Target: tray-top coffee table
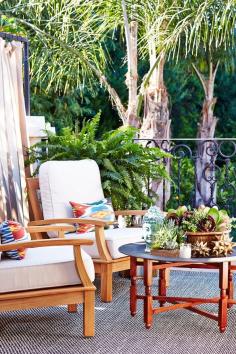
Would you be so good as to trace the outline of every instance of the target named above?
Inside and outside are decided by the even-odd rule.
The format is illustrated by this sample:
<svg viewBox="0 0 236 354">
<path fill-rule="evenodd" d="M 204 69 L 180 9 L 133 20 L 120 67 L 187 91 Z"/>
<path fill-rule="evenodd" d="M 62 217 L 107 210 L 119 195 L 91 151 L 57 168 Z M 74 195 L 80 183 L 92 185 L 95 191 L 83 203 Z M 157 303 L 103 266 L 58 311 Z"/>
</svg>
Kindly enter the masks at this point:
<svg viewBox="0 0 236 354">
<path fill-rule="evenodd" d="M 236 302 L 233 298 L 233 278 L 231 262 L 236 260 L 236 250 L 230 255 L 226 257 L 196 258 L 176 258 L 158 255 L 154 255 L 150 253 L 145 252 L 145 243 L 133 243 L 124 245 L 119 248 L 120 252 L 131 257 L 131 266 L 130 273 L 131 277 L 130 298 L 130 307 L 131 315 L 134 316 L 137 310 L 137 300 L 143 300 L 144 310 L 144 320 L 146 328 L 150 328 L 152 324 L 154 314 L 174 310 L 180 308 L 184 308 L 217 321 L 221 332 L 225 331 L 227 324 L 227 316 L 228 308 L 235 304 Z M 219 273 L 219 286 L 220 292 L 219 297 L 209 298 L 199 297 L 199 298 L 167 296 L 167 277 L 166 279 L 167 269 L 173 267 L 182 267 L 218 269 Z M 141 295 L 137 294 L 137 288 L 136 284 L 137 278 L 137 266 L 141 264 L 144 266 L 144 277 L 145 295 Z M 151 290 L 153 274 L 153 264 L 155 264 L 155 269 L 159 269 L 159 291 L 158 296 L 153 296 Z M 218 304 L 218 315 L 208 312 L 196 306 L 205 303 L 214 303 Z M 160 307 L 153 307 L 153 300 L 159 300 Z M 164 306 L 167 302 L 169 306 Z M 139 259 L 143 260 L 142 264 Z"/>
</svg>

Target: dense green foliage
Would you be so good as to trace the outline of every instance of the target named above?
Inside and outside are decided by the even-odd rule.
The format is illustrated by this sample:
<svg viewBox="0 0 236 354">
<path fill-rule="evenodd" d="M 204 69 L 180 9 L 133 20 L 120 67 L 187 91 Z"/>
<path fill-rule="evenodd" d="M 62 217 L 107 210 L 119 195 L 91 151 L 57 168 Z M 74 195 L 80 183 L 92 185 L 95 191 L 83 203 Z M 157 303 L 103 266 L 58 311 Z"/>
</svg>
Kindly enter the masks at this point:
<svg viewBox="0 0 236 354">
<path fill-rule="evenodd" d="M 215 114 L 218 119 L 218 123 L 216 129 L 216 136 L 218 137 L 231 138 L 235 138 L 236 128 L 236 88 L 235 73 L 226 72 L 222 69 L 217 76 L 216 81 L 215 94 L 217 98 L 217 102 L 215 110 Z"/>
<path fill-rule="evenodd" d="M 8 17 L 5 15 L 1 15 L 0 18 L 0 31 L 2 32 L 6 32 L 18 35 L 26 36 L 26 33 L 24 29 L 20 24 L 16 22 L 14 18 Z"/>
<path fill-rule="evenodd" d="M 66 127 L 76 132 L 81 128 L 84 120 L 89 120 L 100 110 L 101 112 L 100 135 L 104 132 L 116 128 L 120 125 L 116 112 L 112 108 L 107 94 L 98 84 L 95 92 L 84 88 L 82 95 L 79 89 L 67 94 L 61 95 L 51 91 L 47 92 L 41 88 L 35 86 L 32 94 L 31 95 L 31 115 L 40 115 L 45 116 L 47 122 L 49 122 L 55 127 L 57 132 L 59 133 Z"/>
<path fill-rule="evenodd" d="M 56 137 L 50 136 L 47 150 L 50 158 L 97 158 L 102 172 L 108 170 L 104 165 L 104 156 L 115 165 L 116 173 L 120 174 L 117 162 L 113 161 L 116 156 L 118 160 L 126 150 L 114 146 L 120 142 L 119 137 L 125 133 L 121 130 L 106 134 L 104 133 L 121 125 L 121 121 L 104 86 L 101 86 L 91 65 L 100 70 L 107 78 L 112 87 L 116 90 L 125 107 L 128 99 L 125 83 L 125 75 L 127 71 L 126 58 L 126 46 L 124 42 L 123 21 L 120 11 L 120 2 L 116 4 L 119 14 L 110 29 L 100 26 L 102 33 L 92 34 L 100 20 L 94 22 L 94 27 L 91 26 L 89 11 L 73 12 L 74 1 L 70 0 L 61 2 L 61 8 L 56 0 L 45 0 L 45 8 L 38 0 L 3 1 L 5 11 L 23 21 L 15 23 L 14 18 L 1 17 L 1 29 L 15 33 L 27 33 L 31 42 L 31 115 L 45 115 L 47 121 L 51 122 L 62 135 Z M 170 60 L 165 65 L 165 82 L 169 95 L 172 138 L 196 137 L 204 96 L 201 86 L 189 64 L 180 49 L 178 63 Z M 185 28 L 184 35 L 186 41 L 190 35 L 198 50 L 203 50 L 199 43 L 199 33 L 196 29 L 197 23 L 190 22 L 198 14 L 204 30 L 210 27 L 205 15 L 203 6 L 195 6 L 204 2 L 213 15 L 211 19 L 215 24 L 213 30 L 218 39 L 215 43 L 224 43 L 223 39 L 231 25 L 230 17 L 222 17 L 225 22 L 225 27 L 221 26 L 219 13 L 230 11 L 230 7 L 222 6 L 223 1 L 204 0 L 190 1 L 174 0 L 176 8 L 168 7 L 165 15 L 161 20 L 165 20 L 165 16 L 182 16 L 182 2 L 188 3 L 190 7 L 186 10 L 190 16 L 179 24 Z M 236 123 L 236 90 L 235 75 L 225 71 L 225 67 L 219 67 L 216 79 L 215 92 L 217 99 L 215 115 L 219 118 L 215 135 L 221 137 L 235 137 Z M 192 163 L 185 158 L 182 162 L 182 174 L 188 176 L 181 185 L 180 200 L 176 200 L 176 186 L 173 184 L 172 195 L 169 204 L 176 208 L 177 202 L 189 204 L 194 174 Z M 146 37 L 141 43 L 139 58 L 139 88 L 149 69 L 149 63 L 147 57 Z M 86 138 L 90 125 L 83 125 L 83 121 L 88 121 L 101 109 L 101 118 L 96 134 L 100 140 Z M 150 15 L 149 25 L 152 25 L 153 11 L 157 10 L 156 1 L 144 1 L 144 5 L 149 7 L 149 12 L 145 11 L 145 17 L 138 19 L 141 26 L 145 25 L 143 18 Z M 135 201 L 125 199 L 117 201 L 113 198 L 117 206 L 133 206 Z M 105 13 L 111 12 L 110 23 L 114 17 L 113 0 L 109 2 L 109 10 L 104 6 Z M 104 186 L 107 195 L 111 192 L 112 176 Z M 38 156 L 40 161 L 48 158 L 44 152 L 40 157 L 34 150 L 31 156 L 32 160 Z M 84 0 L 79 3 L 98 6 L 106 1 L 94 2 Z M 183 44 L 170 30 L 169 34 L 175 42 L 176 46 Z M 56 34 L 62 43 L 52 41 L 48 34 Z M 173 177 L 177 172 L 177 161 L 172 162 Z M 39 30 L 48 32 L 46 36 L 31 26 L 38 25 Z M 126 185 L 119 183 L 118 187 L 128 192 Z M 70 14 L 66 17 L 61 16 L 67 7 Z M 133 1 L 127 1 L 129 13 Z M 62 44 L 71 45 L 72 49 L 64 48 Z M 206 30 L 206 41 L 211 32 Z M 88 141 L 91 146 L 83 147 Z M 155 16 L 157 23 L 161 16 Z M 184 37 L 178 31 L 179 39 Z M 138 152 L 130 150 L 130 154 Z M 137 196 L 138 204 L 141 199 Z"/>
<path fill-rule="evenodd" d="M 139 208 L 150 205 L 152 200 L 146 196 L 144 188 L 148 181 L 148 178 L 156 179 L 162 177 L 167 177 L 163 165 L 155 162 L 160 158 L 166 155 L 157 148 L 148 149 L 134 142 L 136 134 L 136 130 L 129 127 L 123 127 L 116 130 L 105 133 L 100 140 L 96 139 L 96 134 L 99 122 L 99 113 L 91 121 L 84 124 L 81 130 L 78 134 L 73 133 L 68 129 L 65 128 L 62 135 L 49 135 L 47 142 L 37 144 L 30 149 L 29 154 L 29 163 L 39 162 L 42 163 L 49 160 L 70 160 L 93 159 L 97 162 L 100 169 L 104 193 L 107 197 L 111 197 L 113 205 L 116 209 L 131 208 Z"/>
<path fill-rule="evenodd" d="M 65 94 L 52 90 L 47 91 L 46 87 L 38 86 L 34 79 L 31 83 L 32 92 L 31 97 L 31 115 L 42 115 L 60 132 L 62 128 L 66 127 L 71 128 L 74 132 L 76 129 L 76 125 L 82 126 L 84 119 L 90 119 L 99 111 L 101 111 L 100 128 L 99 126 L 100 135 L 105 132 L 119 127 L 122 123 L 118 115 L 117 110 L 113 107 L 107 91 L 96 81 L 93 82 L 93 90 L 86 86 L 82 86 Z M 106 71 L 106 75 L 114 88 L 116 89 L 123 101 L 127 101 L 127 90 L 124 83 L 125 79 L 126 67 L 120 65 L 125 55 L 125 49 L 124 45 L 120 40 L 119 33 L 114 33 L 112 39 L 107 39 L 106 46 L 110 58 L 112 59 L 113 65 L 108 67 Z"/>
<path fill-rule="evenodd" d="M 124 41 L 123 22 L 119 4 L 112 0 L 97 3 L 85 0 L 79 1 L 80 7 L 73 13 L 74 1 L 63 1 L 59 7 L 56 0 L 46 0 L 43 5 L 37 0 L 2 1 L 0 8 L 0 22 L 1 30 L 27 35 L 30 39 L 31 89 L 31 115 L 44 115 L 59 131 L 64 127 L 68 127 L 75 131 L 81 125 L 84 118 L 89 119 L 101 109 L 101 121 L 100 128 L 102 132 L 119 127 L 121 123 L 116 110 L 112 105 L 109 96 L 106 91 L 93 76 L 89 79 L 89 64 L 93 63 L 102 70 L 111 85 L 117 91 L 122 102 L 126 104 L 128 98 L 125 83 L 125 75 L 127 70 L 126 59 L 126 46 Z M 145 2 L 136 9 L 142 37 L 146 27 L 159 26 L 162 22 L 174 16 L 173 21 L 170 25 L 167 38 L 171 46 L 171 38 L 176 41 L 181 32 L 171 32 L 171 26 L 177 26 L 177 19 L 187 13 L 186 21 L 181 22 L 179 30 L 185 28 L 184 39 L 192 34 L 191 40 L 194 41 L 197 23 L 193 22 L 195 17 L 203 24 L 203 32 L 209 26 L 207 14 L 217 14 L 210 19 L 218 25 L 214 29 L 218 29 L 216 45 L 222 43 L 221 35 L 225 36 L 232 25 L 230 21 L 232 13 L 232 0 L 227 0 L 228 7 L 221 1 L 206 0 L 190 1 L 164 1 L 169 5 L 162 8 L 161 2 L 151 1 Z M 172 125 L 172 137 L 196 137 L 197 128 L 204 96 L 200 84 L 187 61 L 183 58 L 178 63 L 168 62 L 165 67 L 165 81 L 169 94 Z M 220 67 L 216 78 L 215 95 L 218 99 L 214 112 L 219 119 L 216 129 L 216 136 L 233 137 L 236 126 L 236 92 L 235 75 L 225 72 L 225 68 Z M 139 67 L 139 86 L 149 69 L 146 44 L 146 36 L 140 44 Z M 66 49 L 57 42 L 53 44 L 48 34 L 59 33 L 63 44 L 69 44 L 76 49 L 76 53 L 68 52 L 65 57 Z M 89 14 L 90 7 L 94 6 L 93 11 L 103 11 L 104 23 L 98 29 L 99 17 L 92 19 Z M 126 1 L 128 12 L 132 11 L 133 1 Z M 67 90 L 67 84 L 68 79 L 76 89 Z M 56 70 L 46 71 L 41 68 L 51 68 L 54 62 Z M 39 33 L 34 26 L 36 26 L 43 31 L 47 29 L 47 34 Z M 162 11 L 166 9 L 162 16 L 157 16 L 157 11 Z M 57 86 L 60 71 L 61 87 Z M 199 47 L 199 37 L 194 44 Z M 224 21 L 220 29 L 218 21 Z M 49 84 L 54 89 L 46 90 Z M 42 75 L 36 76 L 40 68 Z M 206 31 L 205 41 L 210 33 Z M 156 14 L 154 23 L 151 17 Z M 63 16 L 68 11 L 68 17 Z M 106 51 L 101 55 L 101 49 Z M 55 18 L 59 20 L 55 25 Z M 142 6 L 145 11 L 142 15 Z M 84 24 L 78 27 L 78 23 Z M 7 16 L 1 14 L 3 11 Z"/>
<path fill-rule="evenodd" d="M 101 110 L 101 121 L 100 128 L 102 132 L 118 127 L 121 123 L 116 110 L 112 105 L 106 92 L 99 84 L 95 85 L 93 92 L 84 87 L 82 96 L 78 90 L 64 95 L 60 95 L 55 92 L 48 92 L 38 88 L 32 81 L 31 100 L 31 111 L 32 115 L 44 115 L 47 121 L 51 122 L 59 131 L 64 127 L 68 127 L 74 130 L 77 121 L 81 127 L 84 118 L 89 119 L 96 114 L 97 111 Z M 196 137 L 198 123 L 203 99 L 203 93 L 198 80 L 183 60 L 180 64 L 170 63 L 166 64 L 165 79 L 169 95 L 172 124 L 172 138 L 192 138 Z M 215 109 L 215 113 L 218 119 L 216 130 L 216 137 L 234 137 L 236 129 L 236 92 L 235 73 L 227 72 L 220 68 L 216 80 L 215 95 L 218 97 Z M 126 99 L 127 92 L 122 80 L 125 70 L 116 72 L 111 69 L 108 73 L 109 80 L 114 80 L 113 85 L 122 96 Z M 144 59 L 140 70 L 148 65 Z M 120 53 L 123 48 L 117 43 Z"/>
</svg>

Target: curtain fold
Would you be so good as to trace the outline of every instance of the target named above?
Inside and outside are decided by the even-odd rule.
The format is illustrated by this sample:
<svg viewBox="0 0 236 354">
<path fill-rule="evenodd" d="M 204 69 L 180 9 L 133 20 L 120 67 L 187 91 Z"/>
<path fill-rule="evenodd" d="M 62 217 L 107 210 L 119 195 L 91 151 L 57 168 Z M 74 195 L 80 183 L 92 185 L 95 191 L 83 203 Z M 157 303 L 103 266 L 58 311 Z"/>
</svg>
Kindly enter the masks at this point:
<svg viewBox="0 0 236 354">
<path fill-rule="evenodd" d="M 14 42 L 8 43 L 4 40 L 0 38 L 0 220 L 11 219 L 16 220 L 24 224 L 28 221 L 28 211 L 26 197 L 25 173 L 24 166 L 24 160 L 22 144 L 28 146 L 27 140 L 26 121 L 23 92 L 22 67 L 22 44 L 19 42 Z"/>
</svg>

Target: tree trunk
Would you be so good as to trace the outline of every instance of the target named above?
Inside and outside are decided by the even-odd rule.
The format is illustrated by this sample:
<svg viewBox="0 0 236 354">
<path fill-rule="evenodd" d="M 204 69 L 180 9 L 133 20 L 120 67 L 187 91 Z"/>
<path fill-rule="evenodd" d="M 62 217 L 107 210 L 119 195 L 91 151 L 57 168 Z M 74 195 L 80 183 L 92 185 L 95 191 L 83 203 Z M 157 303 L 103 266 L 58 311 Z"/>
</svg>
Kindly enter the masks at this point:
<svg viewBox="0 0 236 354">
<path fill-rule="evenodd" d="M 140 133 L 140 137 L 144 139 L 154 139 L 160 141 L 170 138 L 170 125 L 168 103 L 168 97 L 167 90 L 165 86 L 163 77 L 165 60 L 164 55 L 162 55 L 159 62 L 158 67 L 154 69 L 150 79 L 149 84 L 144 93 L 144 113 L 143 122 Z M 150 43 L 150 68 L 156 60 L 156 53 L 154 53 L 153 45 Z"/>
<path fill-rule="evenodd" d="M 162 54 L 157 67 L 153 71 L 149 81 L 149 84 L 144 93 L 144 112 L 143 123 L 140 132 L 140 139 L 154 139 L 160 147 L 162 140 L 169 140 L 170 136 L 170 128 L 171 120 L 169 119 L 168 96 L 167 90 L 164 84 L 164 77 L 163 79 L 165 59 L 164 54 Z M 158 181 L 153 181 L 151 185 L 151 190 L 160 197 L 156 201 L 156 205 L 163 209 L 170 196 L 170 186 L 168 182 Z M 149 43 L 150 68 L 152 68 L 157 59 L 156 54 L 156 49 L 154 40 Z M 169 163 L 167 163 L 167 170 L 169 170 Z"/>
<path fill-rule="evenodd" d="M 138 103 L 137 88 L 138 75 L 137 64 L 137 36 L 138 26 L 137 21 L 131 21 L 129 25 L 128 17 L 126 9 L 126 5 L 125 0 L 121 0 L 124 22 L 125 33 L 127 52 L 127 56 L 128 70 L 126 76 L 126 80 L 125 82 L 128 89 L 128 107 L 126 113 L 126 120 L 125 125 L 132 126 L 137 128 L 141 125 L 137 116 L 137 107 Z"/>
<path fill-rule="evenodd" d="M 197 150 L 196 169 L 196 195 L 195 202 L 197 207 L 202 204 L 211 206 L 215 204 L 215 160 L 217 152 L 215 143 L 207 141 L 214 138 L 215 130 L 217 122 L 217 119 L 214 115 L 214 107 L 217 99 L 214 96 L 214 88 L 215 78 L 219 64 L 218 62 L 214 69 L 212 61 L 209 66 L 209 75 L 206 79 L 194 65 L 193 66 L 202 84 L 205 94 L 199 127 L 198 128 L 198 139 L 203 139 L 198 142 Z"/>
<path fill-rule="evenodd" d="M 126 113 L 127 121 L 127 125 L 137 127 L 139 127 L 139 121 L 137 117 L 137 102 L 138 104 L 137 95 L 137 83 L 138 79 L 137 64 L 137 30 L 138 26 L 136 21 L 132 21 L 130 25 L 130 47 L 128 59 L 128 71 L 126 77 L 126 83 L 128 90 L 129 94 L 128 103 L 128 108 Z"/>
</svg>

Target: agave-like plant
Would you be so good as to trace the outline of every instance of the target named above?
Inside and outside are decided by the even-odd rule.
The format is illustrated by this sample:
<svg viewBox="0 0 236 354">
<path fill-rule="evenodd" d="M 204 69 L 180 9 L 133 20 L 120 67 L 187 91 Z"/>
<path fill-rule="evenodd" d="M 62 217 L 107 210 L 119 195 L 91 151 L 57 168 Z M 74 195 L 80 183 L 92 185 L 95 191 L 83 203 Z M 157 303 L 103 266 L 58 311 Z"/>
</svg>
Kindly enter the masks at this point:
<svg viewBox="0 0 236 354">
<path fill-rule="evenodd" d="M 184 234 L 182 230 L 176 226 L 174 221 L 172 220 L 165 220 L 165 222 L 161 224 L 158 224 L 157 227 L 156 231 L 152 236 L 152 243 L 151 248 L 154 249 L 173 249 L 177 248 L 179 244 L 183 242 Z"/>
</svg>

